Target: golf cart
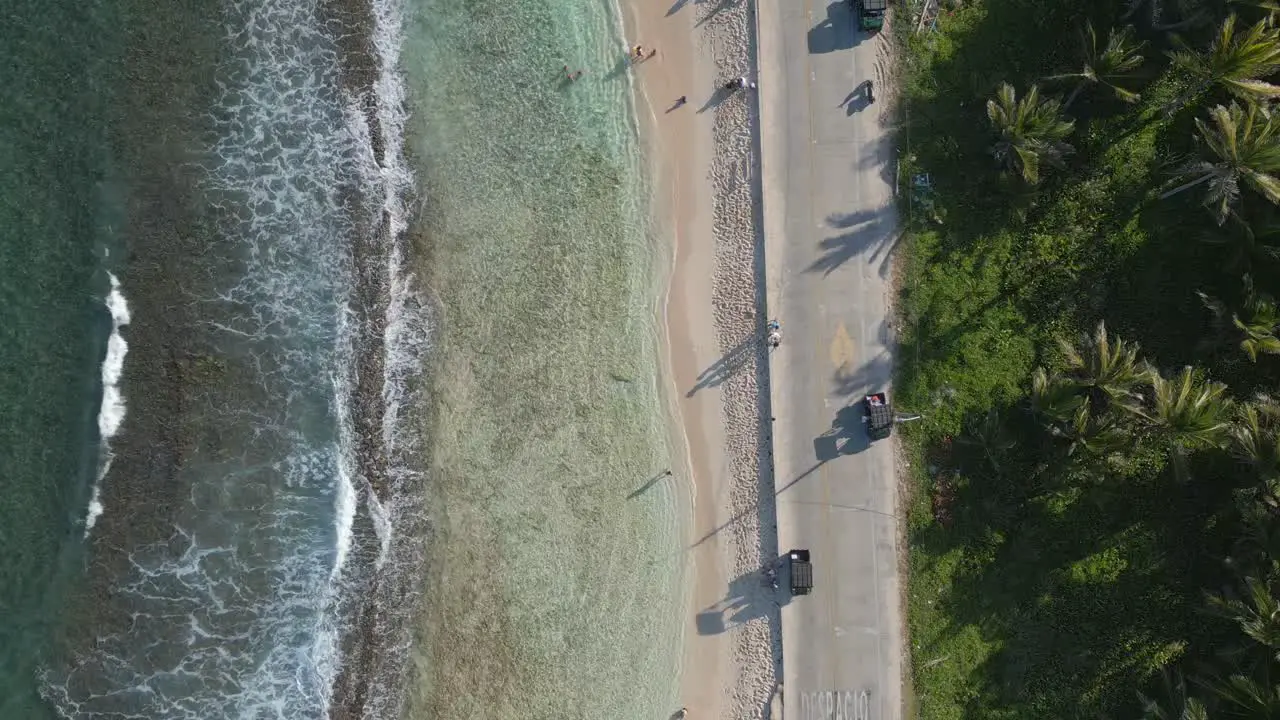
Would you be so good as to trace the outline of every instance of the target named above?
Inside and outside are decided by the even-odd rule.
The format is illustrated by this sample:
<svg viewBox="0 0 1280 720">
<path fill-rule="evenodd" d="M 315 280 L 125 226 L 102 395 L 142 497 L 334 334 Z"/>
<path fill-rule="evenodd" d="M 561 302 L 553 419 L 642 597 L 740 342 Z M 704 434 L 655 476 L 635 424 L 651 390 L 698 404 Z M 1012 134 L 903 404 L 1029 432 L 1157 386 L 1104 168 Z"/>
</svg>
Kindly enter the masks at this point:
<svg viewBox="0 0 1280 720">
<path fill-rule="evenodd" d="M 867 436 L 872 440 L 884 439 L 890 436 L 895 419 L 886 392 L 882 391 L 866 396 L 864 402 L 864 421 L 867 425 Z"/>
<path fill-rule="evenodd" d="M 812 566 L 810 560 L 810 551 L 806 549 L 793 549 L 788 554 L 790 586 L 792 595 L 806 595 L 811 592 L 813 585 L 813 579 Z"/>
<path fill-rule="evenodd" d="M 861 30 L 871 32 L 882 28 L 888 0 L 851 0 L 858 10 L 859 26 Z"/>
</svg>

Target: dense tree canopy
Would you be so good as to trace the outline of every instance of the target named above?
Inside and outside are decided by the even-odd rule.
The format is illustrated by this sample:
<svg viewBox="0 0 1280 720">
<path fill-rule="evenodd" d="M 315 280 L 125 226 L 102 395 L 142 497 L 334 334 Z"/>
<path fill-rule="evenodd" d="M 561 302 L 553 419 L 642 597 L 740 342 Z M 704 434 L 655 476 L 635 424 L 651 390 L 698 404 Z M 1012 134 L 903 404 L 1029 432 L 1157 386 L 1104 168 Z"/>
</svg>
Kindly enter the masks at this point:
<svg viewBox="0 0 1280 720">
<path fill-rule="evenodd" d="M 1280 161 L 1280 4 L 1270 0 L 946 0 L 935 31 L 902 26 L 902 200 L 907 230 L 901 288 L 901 352 L 895 388 L 898 405 L 925 418 L 899 429 L 918 490 L 910 506 L 910 628 L 919 718 L 1280 719 L 1280 401 Z"/>
</svg>

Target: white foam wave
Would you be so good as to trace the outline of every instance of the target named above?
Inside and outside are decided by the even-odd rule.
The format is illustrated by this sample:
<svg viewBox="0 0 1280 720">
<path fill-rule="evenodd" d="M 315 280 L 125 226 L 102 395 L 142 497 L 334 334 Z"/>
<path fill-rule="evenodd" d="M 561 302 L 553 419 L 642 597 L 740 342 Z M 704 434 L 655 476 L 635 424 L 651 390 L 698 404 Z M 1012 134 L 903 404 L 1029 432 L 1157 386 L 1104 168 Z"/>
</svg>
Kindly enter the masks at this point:
<svg viewBox="0 0 1280 720">
<path fill-rule="evenodd" d="M 217 133 L 203 186 L 210 206 L 218 210 L 220 242 L 213 248 L 226 271 L 208 303 L 215 351 L 242 372 L 251 372 L 259 405 L 202 407 L 218 432 L 243 442 L 230 457 L 196 444 L 183 476 L 192 485 L 189 503 L 178 513 L 173 541 L 131 552 L 131 572 L 114 588 L 136 618 L 129 628 L 103 642 L 67 676 L 50 678 L 46 692 L 63 711 L 88 714 L 109 710 L 120 696 L 134 697 L 140 716 L 172 718 L 247 717 L 293 720 L 325 713 L 341 663 L 343 588 L 362 556 L 354 533 L 365 511 L 379 543 L 376 566 L 395 578 L 403 558 L 413 559 L 417 513 L 397 494 L 418 472 L 409 461 L 418 435 L 404 422 L 429 336 L 425 301 L 414 286 L 405 247 L 414 178 L 404 159 L 406 94 L 399 68 L 402 0 L 371 0 L 375 18 L 373 39 L 380 71 L 374 85 L 382 156 L 377 158 L 361 100 L 343 89 L 338 52 L 313 0 L 226 0 L 229 57 L 218 73 L 219 99 L 209 118 Z M 350 287 L 369 275 L 386 282 L 387 302 L 381 320 L 385 357 L 381 390 L 385 406 L 382 434 L 391 486 L 381 499 L 362 473 L 353 418 L 361 322 Z M 351 210 L 363 211 L 382 223 L 372 268 L 353 268 L 351 244 L 361 223 L 352 221 Z M 371 717 L 393 717 L 395 687 L 372 690 Z M 403 659 L 409 632 L 399 624 L 381 639 L 390 643 L 388 655 Z M 402 593 L 381 605 L 393 614 L 410 610 Z M 372 200 L 358 210 L 348 202 L 353 195 Z M 378 658 L 394 670 L 405 663 Z"/>
<path fill-rule="evenodd" d="M 338 472 L 338 483 L 336 491 L 335 504 L 336 537 L 335 544 L 335 560 L 331 573 L 331 577 L 336 580 L 340 575 L 349 553 L 356 508 L 355 488 L 352 483 L 350 474 L 340 460 Z"/>
<path fill-rule="evenodd" d="M 409 204 L 414 194 L 414 175 L 406 160 L 404 144 L 408 110 L 406 88 L 400 65 L 400 55 L 403 42 L 403 0 L 372 0 L 374 23 L 372 41 L 380 69 L 373 88 L 382 148 L 381 161 L 375 155 L 372 134 L 363 112 L 364 102 L 348 96 L 346 118 L 363 151 L 357 161 L 364 187 L 383 189 L 378 213 L 385 221 L 384 231 L 388 286 L 388 302 L 383 320 L 384 364 L 382 441 L 390 460 L 389 471 L 393 493 L 404 488 L 404 481 L 420 473 L 408 461 L 418 448 L 417 434 L 406 429 L 402 415 L 412 407 L 414 382 L 423 370 L 425 351 L 429 348 L 430 332 L 427 304 L 415 285 L 412 269 L 407 266 L 407 231 L 409 224 Z M 378 567 L 386 561 L 394 528 L 394 515 L 370 491 L 369 513 L 381 544 Z"/>
<path fill-rule="evenodd" d="M 45 691 L 66 717 L 105 716 L 127 706 L 135 716 L 180 720 L 216 717 L 294 720 L 326 714 L 341 659 L 340 583 L 333 577 L 347 557 L 360 480 L 351 471 L 348 443 L 332 428 L 350 379 L 351 347 L 342 324 L 354 278 L 350 250 L 356 228 L 349 215 L 356 146 L 343 117 L 339 53 L 319 3 L 312 0 L 226 0 L 221 3 L 226 31 L 209 120 L 214 141 L 203 161 L 200 191 L 217 224 L 217 239 L 209 245 L 212 290 L 194 300 L 206 309 L 208 352 L 253 386 L 242 391 L 203 387 L 191 397 L 192 439 L 175 480 L 190 492 L 175 494 L 172 541 L 130 550 L 130 568 L 114 581 L 112 598 L 133 620 L 115 636 L 104 637 L 64 672 L 49 675 Z M 103 432 L 119 429 L 118 419 L 104 413 Z"/>
<path fill-rule="evenodd" d="M 105 302 L 112 318 L 112 331 L 109 337 L 107 351 L 102 370 L 103 392 L 104 396 L 98 420 L 100 435 L 104 438 L 111 438 L 117 433 L 125 415 L 125 403 L 118 384 L 123 371 L 124 362 L 128 347 L 119 330 L 131 322 L 126 299 L 121 290 L 120 282 L 114 275 L 108 274 L 112 286 Z"/>
<path fill-rule="evenodd" d="M 118 433 L 126 414 L 126 404 L 119 385 L 128 349 L 128 345 L 121 333 L 121 329 L 130 323 L 128 305 L 119 281 L 113 274 L 109 273 L 110 289 L 104 302 L 112 318 L 112 327 L 101 372 L 102 398 L 97 420 L 101 445 L 100 460 L 85 518 L 85 536 L 89 534 L 103 511 L 100 494 L 102 481 L 110 468 L 111 460 L 109 441 Z"/>
<path fill-rule="evenodd" d="M 372 487 L 366 484 L 366 492 L 369 499 L 369 512 L 376 535 L 379 541 L 380 548 L 379 555 L 376 561 L 376 568 L 381 569 L 389 553 L 390 544 L 392 539 L 392 528 L 390 515 L 379 500 Z"/>
<path fill-rule="evenodd" d="M 348 360 L 347 366 L 334 374 L 333 380 L 338 439 L 337 482 L 334 503 L 334 552 L 335 558 L 330 574 L 331 583 L 336 585 L 341 576 L 350 552 L 358 503 L 356 484 L 361 477 L 359 462 L 356 456 L 357 440 L 352 418 L 353 392 L 356 380 L 350 364 L 355 356 L 354 339 L 356 332 L 352 322 L 352 314 L 348 311 L 339 315 L 337 338 L 338 342 L 338 357 Z"/>
<path fill-rule="evenodd" d="M 414 177 L 404 153 L 408 110 L 406 87 L 400 65 L 404 11 L 404 0 L 370 0 L 374 23 L 371 42 L 380 67 L 373 88 L 382 153 L 378 158 L 366 118 L 357 99 L 348 98 L 347 118 L 363 150 L 357 160 L 363 187 L 382 189 L 380 214 L 388 296 L 381 323 L 384 357 L 381 393 L 383 404 L 381 435 L 389 487 L 382 498 L 371 484 L 365 487 L 368 515 L 379 543 L 375 567 L 382 577 L 378 600 L 384 613 L 377 666 L 365 668 L 370 685 L 363 717 L 369 719 L 403 716 L 403 677 L 411 640 L 409 629 L 414 594 L 419 592 L 418 582 L 406 575 L 421 561 L 424 525 L 419 482 L 423 460 L 419 445 L 420 430 L 405 417 L 416 405 L 416 381 L 423 371 L 431 335 L 428 304 L 416 286 L 408 255 L 410 205 L 414 197 Z"/>
<path fill-rule="evenodd" d="M 414 286 L 412 269 L 406 267 L 407 255 L 408 202 L 413 195 L 413 173 L 408 165 L 404 148 L 408 111 L 405 84 L 399 61 L 403 38 L 403 0 L 372 0 L 375 22 L 374 43 L 381 65 L 375 88 L 378 98 L 379 122 L 383 129 L 385 153 L 381 170 L 384 177 L 383 209 L 389 219 L 388 236 L 392 242 L 389 255 L 390 301 L 386 312 L 384 338 L 387 355 L 384 373 L 383 394 L 386 411 L 383 424 L 384 443 L 390 454 L 411 453 L 417 449 L 417 433 L 405 431 L 400 415 L 412 405 L 413 382 L 423 370 L 425 353 L 429 348 L 430 326 L 426 302 Z M 398 472 L 413 472 L 401 467 Z"/>
</svg>

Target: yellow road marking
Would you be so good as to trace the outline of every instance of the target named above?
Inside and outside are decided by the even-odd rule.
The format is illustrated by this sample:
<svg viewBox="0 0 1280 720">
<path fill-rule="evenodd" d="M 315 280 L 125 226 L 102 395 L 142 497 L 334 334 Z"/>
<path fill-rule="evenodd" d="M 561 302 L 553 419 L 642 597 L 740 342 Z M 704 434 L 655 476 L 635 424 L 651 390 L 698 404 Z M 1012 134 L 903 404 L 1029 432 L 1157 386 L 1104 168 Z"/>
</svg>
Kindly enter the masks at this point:
<svg viewBox="0 0 1280 720">
<path fill-rule="evenodd" d="M 830 347 L 830 360 L 837 370 L 843 370 L 854 362 L 854 343 L 844 323 L 840 321 Z"/>
</svg>

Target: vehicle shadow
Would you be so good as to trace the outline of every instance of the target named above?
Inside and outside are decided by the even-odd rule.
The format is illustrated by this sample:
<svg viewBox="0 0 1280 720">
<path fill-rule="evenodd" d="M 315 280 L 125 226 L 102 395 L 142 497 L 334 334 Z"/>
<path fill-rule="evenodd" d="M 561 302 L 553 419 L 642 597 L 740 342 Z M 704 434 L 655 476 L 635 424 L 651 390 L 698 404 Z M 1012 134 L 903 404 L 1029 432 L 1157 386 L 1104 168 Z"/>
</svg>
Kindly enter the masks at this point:
<svg viewBox="0 0 1280 720">
<path fill-rule="evenodd" d="M 870 447 L 870 439 L 866 431 L 863 414 L 863 406 L 860 401 L 848 404 L 837 411 L 829 429 L 813 439 L 815 463 L 784 485 L 776 489 L 775 495 L 780 495 L 812 474 L 828 462 L 842 456 L 856 454 L 864 451 Z"/>
<path fill-rule="evenodd" d="M 772 622 L 772 614 L 780 607 L 789 603 L 791 599 L 786 559 L 779 556 L 771 566 L 777 571 L 778 589 L 774 589 L 764 572 L 765 568 L 742 575 L 731 581 L 723 599 L 705 608 L 697 614 L 695 624 L 699 635 L 717 635 L 754 621 L 763 619 Z"/>
<path fill-rule="evenodd" d="M 844 455 L 856 454 L 863 451 L 869 447 L 869 440 L 863 423 L 863 407 L 861 401 L 844 406 L 838 410 L 830 428 L 820 436 L 814 438 L 815 457 L 818 463 L 824 463 Z"/>
<path fill-rule="evenodd" d="M 842 0 L 837 0 L 827 5 L 827 18 L 808 31 L 808 49 L 810 54 L 822 54 L 855 47 L 861 42 L 861 36 L 856 29 L 854 14 L 848 3 Z"/>
</svg>

